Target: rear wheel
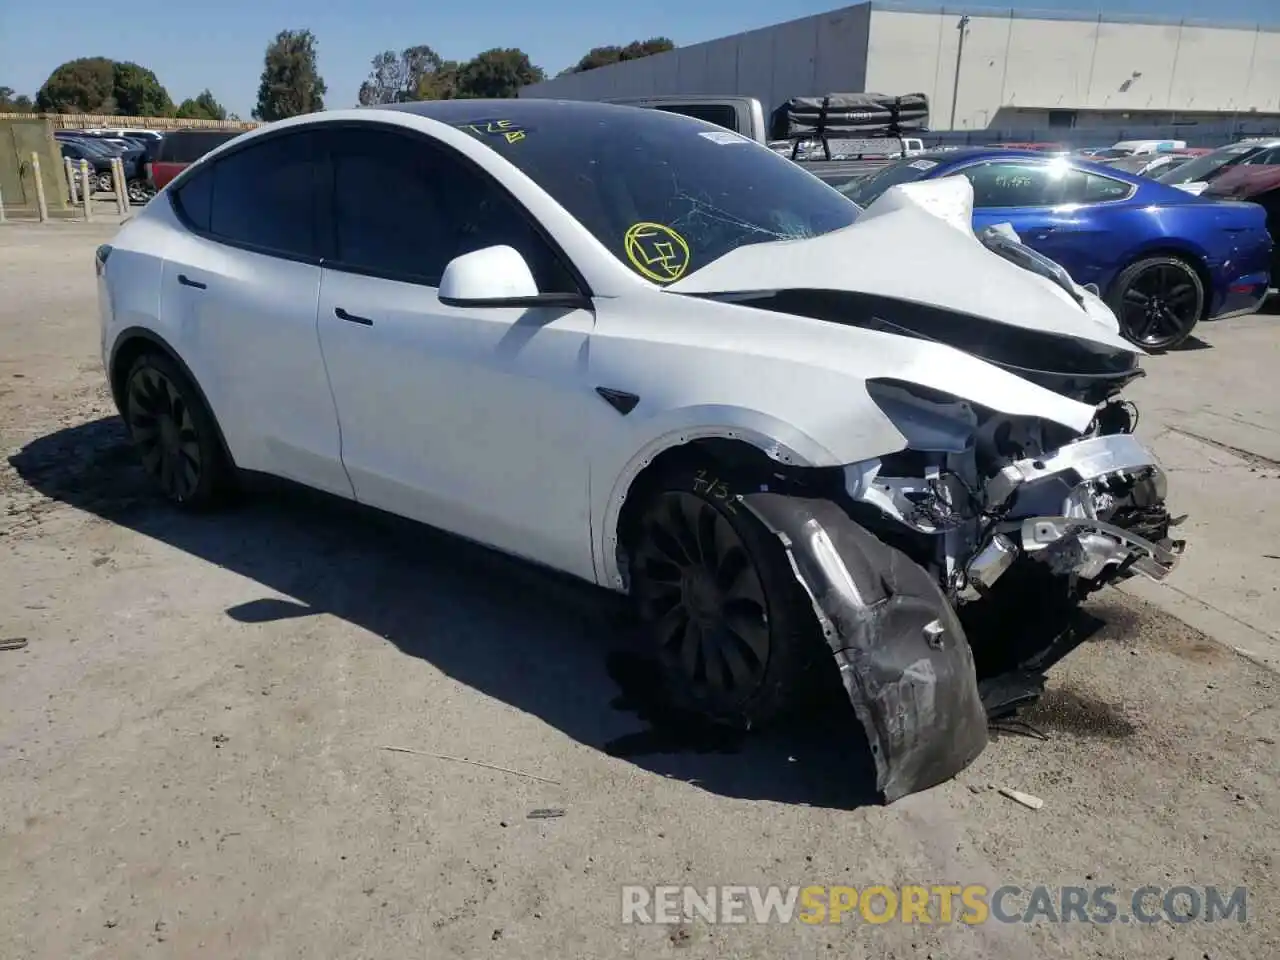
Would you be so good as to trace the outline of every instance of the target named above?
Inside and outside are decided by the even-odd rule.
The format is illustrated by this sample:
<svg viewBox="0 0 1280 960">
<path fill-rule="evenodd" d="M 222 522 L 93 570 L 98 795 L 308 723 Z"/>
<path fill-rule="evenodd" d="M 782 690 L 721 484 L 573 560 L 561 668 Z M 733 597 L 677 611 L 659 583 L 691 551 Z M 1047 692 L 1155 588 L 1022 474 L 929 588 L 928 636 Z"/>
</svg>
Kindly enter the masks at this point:
<svg viewBox="0 0 1280 960">
<path fill-rule="evenodd" d="M 162 495 L 171 502 L 186 509 L 199 510 L 215 505 L 229 491 L 231 483 L 230 466 L 221 446 L 214 420 L 194 386 L 173 361 L 158 353 L 145 353 L 134 362 L 126 378 L 122 413 L 145 470 Z"/>
<path fill-rule="evenodd" d="M 1200 276 L 1191 264 L 1177 257 L 1159 256 L 1137 261 L 1123 270 L 1113 285 L 1110 304 L 1120 323 L 1121 331 L 1126 338 L 1149 351 L 1160 352 L 1176 347 L 1188 338 L 1202 315 L 1205 303 L 1205 290 Z"/>
<path fill-rule="evenodd" d="M 644 500 L 631 551 L 631 591 L 676 703 L 717 721 L 745 727 L 764 724 L 792 703 L 819 635 L 809 596 L 802 589 L 779 542 L 758 520 L 728 494 L 727 488 L 709 486 L 703 478 L 714 470 L 675 469 L 655 483 Z"/>
</svg>

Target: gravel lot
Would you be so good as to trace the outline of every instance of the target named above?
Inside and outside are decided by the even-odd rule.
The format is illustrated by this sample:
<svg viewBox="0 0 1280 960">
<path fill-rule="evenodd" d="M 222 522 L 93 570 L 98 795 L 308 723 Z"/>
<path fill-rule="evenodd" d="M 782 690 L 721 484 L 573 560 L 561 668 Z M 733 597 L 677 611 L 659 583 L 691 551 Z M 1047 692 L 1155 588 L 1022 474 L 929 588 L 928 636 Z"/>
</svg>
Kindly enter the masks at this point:
<svg viewBox="0 0 1280 960">
<path fill-rule="evenodd" d="M 0 661 L 0 958 L 101 957 L 702 957 L 1263 959 L 1280 955 L 1278 864 L 1280 665 L 1280 391 L 1275 390 L 1280 317 L 1266 315 L 1205 326 L 1199 348 L 1152 360 L 1138 391 L 1145 433 L 1166 461 L 1191 548 L 1169 587 L 1105 594 L 1093 608 L 1099 632 L 1055 672 L 1049 696 L 1027 716 L 1049 739 L 1003 733 L 960 779 L 887 808 L 871 803 L 850 710 L 833 699 L 787 730 L 737 743 L 654 731 L 647 719 L 653 685 L 611 607 L 585 591 L 408 525 L 371 518 L 293 493 L 264 495 L 216 518 L 182 517 L 150 499 L 102 383 L 91 254 L 114 229 L 104 224 L 7 225 L 0 236 L 0 636 L 30 639 Z M 621 925 L 620 886 L 627 884 L 973 884 L 1249 887 L 1248 923 L 1129 924 Z M 1006 800 L 993 787 L 1014 787 L 1045 799 L 1038 812 Z M 435 757 L 386 751 L 386 745 L 484 762 L 544 780 Z M 529 819 L 534 808 L 563 809 L 558 819 Z"/>
</svg>

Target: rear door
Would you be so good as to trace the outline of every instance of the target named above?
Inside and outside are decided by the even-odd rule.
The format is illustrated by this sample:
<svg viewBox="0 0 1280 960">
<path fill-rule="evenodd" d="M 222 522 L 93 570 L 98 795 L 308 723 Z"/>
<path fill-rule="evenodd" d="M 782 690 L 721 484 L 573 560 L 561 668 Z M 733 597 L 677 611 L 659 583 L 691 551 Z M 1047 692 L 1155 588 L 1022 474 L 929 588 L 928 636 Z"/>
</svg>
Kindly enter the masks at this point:
<svg viewBox="0 0 1280 960">
<path fill-rule="evenodd" d="M 161 290 L 161 325 L 183 341 L 175 346 L 192 367 L 214 411 L 239 467 L 277 475 L 348 497 L 352 490 L 341 465 L 337 420 L 315 325 L 321 273 L 317 236 L 317 166 L 312 132 L 295 130 L 257 139 L 201 168 L 175 186 L 173 207 L 187 231 L 175 231 L 166 251 Z"/>
</svg>

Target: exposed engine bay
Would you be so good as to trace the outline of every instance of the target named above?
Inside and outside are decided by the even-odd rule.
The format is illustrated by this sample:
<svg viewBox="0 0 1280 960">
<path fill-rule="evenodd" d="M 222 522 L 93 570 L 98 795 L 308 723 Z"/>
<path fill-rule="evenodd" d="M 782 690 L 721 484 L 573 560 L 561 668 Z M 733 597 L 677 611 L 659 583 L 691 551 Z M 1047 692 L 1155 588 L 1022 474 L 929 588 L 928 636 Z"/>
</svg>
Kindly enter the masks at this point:
<svg viewBox="0 0 1280 960">
<path fill-rule="evenodd" d="M 1171 539 L 1163 471 L 1132 433 L 1137 418 L 1133 405 L 1113 397 L 1100 404 L 1093 422 L 1084 434 L 1038 419 L 1001 414 L 909 384 L 871 380 L 867 391 L 909 442 L 905 450 L 844 468 L 842 489 L 814 499 L 775 487 L 742 499 L 782 541 L 813 605 L 876 760 L 879 788 L 888 802 L 940 782 L 960 772 L 986 746 L 988 722 L 1039 696 L 1049 668 L 1078 645 L 1071 623 L 1080 600 L 1101 587 L 1138 574 L 1160 581 L 1173 569 L 1183 545 Z"/>
</svg>

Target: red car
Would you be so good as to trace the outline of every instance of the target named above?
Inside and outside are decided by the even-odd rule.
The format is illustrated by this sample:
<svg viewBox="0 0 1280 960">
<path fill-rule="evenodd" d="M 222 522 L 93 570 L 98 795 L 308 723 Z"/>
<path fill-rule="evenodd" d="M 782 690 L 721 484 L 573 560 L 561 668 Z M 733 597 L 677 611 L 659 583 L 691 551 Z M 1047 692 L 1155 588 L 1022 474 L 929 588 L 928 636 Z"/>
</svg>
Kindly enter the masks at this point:
<svg viewBox="0 0 1280 960">
<path fill-rule="evenodd" d="M 157 146 L 148 151 L 146 166 L 146 177 L 158 192 L 185 168 L 216 147 L 238 136 L 242 131 L 208 130 L 180 130 L 167 133 Z"/>
<path fill-rule="evenodd" d="M 1248 201 L 1261 205 L 1267 213 L 1267 228 L 1273 240 L 1270 287 L 1274 291 L 1280 283 L 1280 165 L 1264 164 L 1242 164 L 1228 169 L 1209 183 L 1202 196 L 1210 199 Z"/>
</svg>

